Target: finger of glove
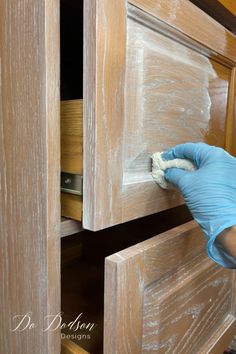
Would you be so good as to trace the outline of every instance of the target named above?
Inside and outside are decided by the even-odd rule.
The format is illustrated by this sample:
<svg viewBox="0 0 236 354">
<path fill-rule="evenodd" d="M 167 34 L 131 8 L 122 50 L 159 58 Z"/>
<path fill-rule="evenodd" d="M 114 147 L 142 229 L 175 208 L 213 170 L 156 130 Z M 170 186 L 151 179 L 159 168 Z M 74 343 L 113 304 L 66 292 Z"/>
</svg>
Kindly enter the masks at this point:
<svg viewBox="0 0 236 354">
<path fill-rule="evenodd" d="M 177 168 L 170 168 L 165 170 L 165 179 L 169 182 L 176 186 L 181 190 L 184 185 L 185 180 L 186 182 L 186 177 L 192 172 L 189 172 L 185 170 Z"/>
<path fill-rule="evenodd" d="M 209 151 L 210 151 L 211 148 L 212 147 L 204 143 L 184 143 L 186 144 L 181 144 L 177 145 L 171 149 L 166 151 L 162 153 L 162 158 L 165 160 L 171 160 L 177 158 L 186 158 L 191 160 L 195 163 L 198 168 L 201 163 L 201 162 Z"/>
</svg>

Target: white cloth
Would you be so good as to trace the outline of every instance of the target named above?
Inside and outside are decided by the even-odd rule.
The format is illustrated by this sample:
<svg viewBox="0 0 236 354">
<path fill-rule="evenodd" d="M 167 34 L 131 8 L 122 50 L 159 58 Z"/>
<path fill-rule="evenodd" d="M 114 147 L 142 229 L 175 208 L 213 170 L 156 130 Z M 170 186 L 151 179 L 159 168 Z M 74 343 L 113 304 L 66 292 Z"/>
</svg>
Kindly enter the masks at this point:
<svg viewBox="0 0 236 354">
<path fill-rule="evenodd" d="M 183 169 L 189 171 L 193 171 L 196 169 L 195 166 L 190 160 L 186 159 L 181 159 L 177 158 L 172 160 L 168 160 L 166 161 L 162 159 L 162 152 L 155 152 L 152 156 L 152 176 L 155 181 L 161 188 L 166 189 L 170 188 L 171 186 L 165 179 L 164 175 L 164 171 L 169 168 L 174 168 L 172 167 Z"/>
</svg>

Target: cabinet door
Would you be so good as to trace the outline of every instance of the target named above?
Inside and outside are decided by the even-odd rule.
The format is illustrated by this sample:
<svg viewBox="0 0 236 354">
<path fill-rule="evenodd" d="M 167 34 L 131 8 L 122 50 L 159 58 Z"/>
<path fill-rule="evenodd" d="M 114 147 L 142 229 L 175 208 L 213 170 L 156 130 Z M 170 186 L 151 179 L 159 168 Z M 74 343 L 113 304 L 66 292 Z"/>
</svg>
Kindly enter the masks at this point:
<svg viewBox="0 0 236 354">
<path fill-rule="evenodd" d="M 226 148 L 231 152 L 235 151 L 233 144 L 235 85 L 236 37 L 187 0 L 168 1 L 164 0 L 120 0 L 85 1 L 85 40 L 84 121 L 84 177 L 83 222 L 85 228 L 95 230 L 154 213 L 182 204 L 180 194 L 161 190 L 153 181 L 151 175 L 151 154 L 156 151 L 162 151 L 176 144 L 191 141 L 203 141 Z"/>
<path fill-rule="evenodd" d="M 183 354 L 190 353 L 222 353 L 236 332 L 235 305 L 235 271 L 225 269 L 212 262 L 206 255 L 204 250 L 205 242 L 200 230 L 196 223 L 192 221 L 106 258 L 105 267 L 105 308 L 104 331 L 104 354 L 114 353 L 118 354 L 159 353 Z"/>
</svg>

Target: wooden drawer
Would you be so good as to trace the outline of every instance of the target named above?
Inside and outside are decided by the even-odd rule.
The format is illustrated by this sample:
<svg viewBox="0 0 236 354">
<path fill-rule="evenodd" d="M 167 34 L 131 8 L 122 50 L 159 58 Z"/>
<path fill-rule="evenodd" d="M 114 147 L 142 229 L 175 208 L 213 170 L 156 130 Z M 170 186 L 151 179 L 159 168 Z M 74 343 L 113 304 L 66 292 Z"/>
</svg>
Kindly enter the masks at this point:
<svg viewBox="0 0 236 354">
<path fill-rule="evenodd" d="M 79 100 L 67 100 L 61 102 L 61 167 L 62 171 L 72 174 L 76 174 L 83 175 L 83 100 L 81 99 Z M 73 195 L 68 193 L 63 193 L 62 191 L 61 197 L 62 215 L 69 217 L 76 220 L 82 221 L 82 213 L 83 207 L 82 196 Z"/>
<path fill-rule="evenodd" d="M 83 228 L 97 230 L 165 210 L 182 204 L 183 200 L 177 192 L 164 191 L 157 187 L 151 176 L 151 154 L 156 151 L 161 151 L 179 143 L 190 141 L 203 141 L 226 148 L 230 153 L 235 153 L 235 87 L 236 37 L 187 0 L 174 2 L 171 6 L 164 0 L 153 1 L 135 0 L 125 1 L 107 0 L 84 2 L 84 80 L 83 97 L 79 100 L 72 99 L 62 103 L 62 171 L 83 175 L 83 197 L 69 194 L 62 194 L 62 215 L 83 221 Z"/>
<path fill-rule="evenodd" d="M 108 257 L 105 264 L 105 303 L 104 334 L 104 353 L 133 354 L 154 352 L 159 353 L 218 353 L 223 353 L 236 331 L 235 306 L 235 272 L 231 270 L 226 270 L 212 262 L 204 253 L 205 242 L 198 226 L 192 221 Z"/>
</svg>

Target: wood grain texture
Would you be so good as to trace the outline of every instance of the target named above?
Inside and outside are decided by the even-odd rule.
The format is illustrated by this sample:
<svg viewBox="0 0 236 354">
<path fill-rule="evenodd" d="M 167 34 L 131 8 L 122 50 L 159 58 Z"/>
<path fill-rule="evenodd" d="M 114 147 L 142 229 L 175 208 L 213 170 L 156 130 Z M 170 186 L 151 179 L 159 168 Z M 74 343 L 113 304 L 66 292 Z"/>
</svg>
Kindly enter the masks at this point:
<svg viewBox="0 0 236 354">
<path fill-rule="evenodd" d="M 203 346 L 205 347 L 200 348 L 198 352 L 203 353 L 215 354 L 224 353 L 225 349 L 229 346 L 229 344 L 235 336 L 236 330 L 236 326 L 235 317 L 228 315 L 221 323 L 217 330 L 212 335 L 209 339 L 208 343 Z"/>
<path fill-rule="evenodd" d="M 224 131 L 225 113 L 218 119 L 224 122 L 221 134 L 209 133 L 209 122 L 216 119 L 211 113 L 212 104 L 209 89 L 210 84 L 217 85 L 219 78 L 209 59 L 202 55 L 132 20 L 128 20 L 127 68 L 125 98 L 126 109 L 125 113 L 123 166 L 124 172 L 123 184 L 132 183 L 132 177 L 136 180 L 141 172 L 140 181 L 144 179 L 143 174 L 149 172 L 149 180 L 152 180 L 150 173 L 150 156 L 153 151 L 162 151 L 183 141 L 196 141 L 205 140 L 205 136 L 210 134 L 214 144 L 224 145 Z M 226 111 L 229 76 L 224 82 L 225 86 L 219 93 L 218 99 L 223 96 L 222 109 Z M 216 99 L 215 105 L 220 106 Z M 223 72 L 225 67 L 221 66 Z M 226 67 L 225 70 L 231 71 Z"/>
<path fill-rule="evenodd" d="M 225 270 L 215 265 L 208 259 L 198 259 L 195 264 L 194 260 L 189 266 L 188 269 L 170 274 L 163 279 L 152 284 L 145 289 L 143 308 L 143 339 L 142 352 L 147 354 L 150 350 L 158 352 L 183 353 L 190 352 L 197 353 L 200 347 L 202 347 L 211 334 L 215 331 L 229 312 L 232 300 L 231 295 L 232 284 L 231 279 Z"/>
<path fill-rule="evenodd" d="M 122 166 L 122 148 L 121 139 L 123 127 L 124 107 L 124 90 L 126 27 L 126 12 L 125 1 L 91 0 L 84 3 L 85 36 L 84 41 L 84 60 L 86 64 L 84 70 L 84 116 L 86 117 L 84 127 L 84 185 L 83 224 L 85 228 L 96 230 L 121 222 L 121 200 L 120 190 L 122 177 L 120 173 Z"/>
<path fill-rule="evenodd" d="M 83 231 L 82 225 L 81 223 L 71 219 L 69 219 L 62 217 L 61 220 L 61 237 L 63 237 L 78 233 L 79 232 Z"/>
<path fill-rule="evenodd" d="M 1 217 L 0 230 L 0 308 L 1 314 L 0 353 L 20 353 L 56 354 L 60 353 L 60 330 L 43 332 L 48 323 L 46 316 L 57 314 L 60 310 L 60 167 L 60 149 L 59 78 L 59 1 L 8 1 L 2 0 L 0 8 L 0 130 L 0 213 Z M 26 314 L 31 312 L 31 320 L 35 323 L 35 327 L 21 332 L 10 332 L 17 323 L 13 316 Z"/>
<path fill-rule="evenodd" d="M 209 60 L 217 77 L 209 82 L 209 94 L 211 102 L 210 113 L 211 118 L 208 125 L 208 130 L 205 134 L 204 139 L 207 143 L 211 145 L 220 146 L 225 148 L 232 152 L 230 147 L 226 146 L 226 141 L 228 144 L 227 127 L 227 123 L 229 127 L 232 131 L 232 122 L 230 122 L 230 115 L 227 108 L 232 104 L 229 104 L 229 93 L 231 76 L 232 70 L 218 63 L 213 60 Z"/>
<path fill-rule="evenodd" d="M 67 339 L 62 339 L 61 354 L 89 354 L 89 353 L 72 341 Z"/>
<path fill-rule="evenodd" d="M 70 100 L 66 101 L 62 101 L 61 104 L 61 168 L 63 172 L 78 174 L 83 174 L 83 100 Z"/>
<path fill-rule="evenodd" d="M 61 170 L 64 172 L 83 175 L 83 100 L 68 100 L 61 102 Z M 82 208 L 83 206 L 81 197 L 74 195 L 62 193 L 61 200 L 61 212 L 62 216 L 69 217 L 74 219 L 78 221 L 82 221 Z"/>
<path fill-rule="evenodd" d="M 63 215 L 65 217 L 71 218 L 78 221 L 82 221 L 83 209 L 83 200 L 81 196 L 74 195 L 67 193 L 63 193 L 62 191 L 61 196 L 61 215 Z"/>
<path fill-rule="evenodd" d="M 153 16 L 161 19 L 169 24 L 177 30 L 185 34 L 195 41 L 200 43 L 204 46 L 211 49 L 216 55 L 226 57 L 235 62 L 236 54 L 235 39 L 234 35 L 218 23 L 205 13 L 193 5 L 187 0 L 176 0 L 172 2 L 168 2 L 164 0 L 154 1 L 156 0 L 129 0 L 130 3 L 143 10 Z M 215 36 L 211 36 L 213 32 Z M 195 26 L 192 25 L 194 22 Z"/>
<path fill-rule="evenodd" d="M 105 267 L 105 288 L 104 353 L 136 353 L 144 353 L 152 351 L 156 353 L 208 353 L 204 348 L 214 349 L 214 344 L 219 345 L 229 339 L 236 322 L 232 307 L 233 301 L 232 297 L 234 288 L 233 277 L 234 272 L 222 268 L 212 262 L 203 251 L 205 242 L 198 226 L 192 221 L 106 258 Z M 213 344 L 213 334 L 217 335 Z"/>
<path fill-rule="evenodd" d="M 96 230 L 154 213 L 179 205 L 183 202 L 179 194 L 168 191 L 159 190 L 151 178 L 151 153 L 187 141 L 205 141 L 215 145 L 226 146 L 227 135 L 225 126 L 227 120 L 227 131 L 231 130 L 234 122 L 230 118 L 230 108 L 234 102 L 228 103 L 229 113 L 226 113 L 229 83 L 232 69 L 236 61 L 236 37 L 221 26 L 189 2 L 176 0 L 172 5 L 165 1 L 150 1 L 134 0 L 129 2 L 101 1 L 85 2 L 85 47 L 84 60 L 87 64 L 85 70 L 85 92 L 84 161 L 84 191 L 83 222 L 84 228 Z M 195 25 L 190 28 L 191 18 Z M 231 96 L 234 89 L 231 83 Z M 213 32 L 218 34 L 212 37 Z"/>
<path fill-rule="evenodd" d="M 131 219 L 146 215 L 151 212 L 156 212 L 181 203 L 181 197 L 172 191 L 166 192 L 155 186 L 151 175 L 151 154 L 155 151 L 162 151 L 183 142 L 192 141 L 192 142 L 205 141 L 210 144 L 225 147 L 225 130 L 228 84 L 230 77 L 230 69 L 214 62 L 214 67 L 209 59 L 182 45 L 132 20 L 128 20 L 128 44 L 126 69 L 127 67 L 125 98 L 125 117 L 123 139 L 123 182 L 122 186 L 123 200 L 123 216 Z"/>
</svg>

